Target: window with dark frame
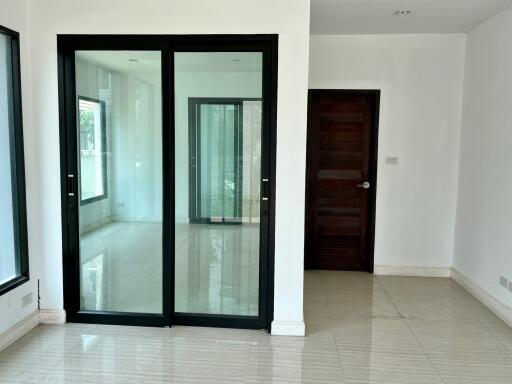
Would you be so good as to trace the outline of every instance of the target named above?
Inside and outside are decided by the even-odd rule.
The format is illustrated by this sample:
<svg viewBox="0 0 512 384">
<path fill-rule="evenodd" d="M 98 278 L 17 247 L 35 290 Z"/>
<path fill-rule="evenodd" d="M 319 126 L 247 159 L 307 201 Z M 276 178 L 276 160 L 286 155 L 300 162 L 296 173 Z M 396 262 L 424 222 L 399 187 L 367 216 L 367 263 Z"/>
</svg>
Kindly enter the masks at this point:
<svg viewBox="0 0 512 384">
<path fill-rule="evenodd" d="M 2 197 L 0 201 L 0 296 L 29 280 L 25 190 L 23 138 L 21 95 L 19 33 L 0 26 L 0 187 L 0 193 Z"/>
<path fill-rule="evenodd" d="M 80 157 L 80 204 L 83 205 L 108 198 L 107 187 L 107 171 L 105 155 L 106 151 L 106 120 L 105 103 L 106 102 L 82 96 L 78 96 L 78 114 Z"/>
</svg>

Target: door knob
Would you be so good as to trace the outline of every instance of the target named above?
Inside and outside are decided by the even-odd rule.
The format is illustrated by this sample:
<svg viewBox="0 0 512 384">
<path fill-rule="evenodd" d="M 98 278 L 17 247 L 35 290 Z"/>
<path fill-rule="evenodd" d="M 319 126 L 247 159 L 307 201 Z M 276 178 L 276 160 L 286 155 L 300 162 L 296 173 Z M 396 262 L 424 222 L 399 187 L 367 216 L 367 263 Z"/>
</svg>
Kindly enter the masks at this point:
<svg viewBox="0 0 512 384">
<path fill-rule="evenodd" d="M 361 184 L 357 184 L 358 189 L 359 188 L 368 189 L 370 188 L 370 183 L 366 181 Z"/>
</svg>

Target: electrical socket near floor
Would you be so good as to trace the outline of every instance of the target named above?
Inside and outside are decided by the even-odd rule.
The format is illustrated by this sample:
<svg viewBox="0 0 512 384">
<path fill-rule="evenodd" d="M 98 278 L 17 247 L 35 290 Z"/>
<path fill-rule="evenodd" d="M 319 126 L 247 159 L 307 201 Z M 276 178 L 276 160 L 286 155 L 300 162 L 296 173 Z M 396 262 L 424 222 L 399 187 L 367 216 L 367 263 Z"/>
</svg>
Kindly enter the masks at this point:
<svg viewBox="0 0 512 384">
<path fill-rule="evenodd" d="M 503 276 L 500 276 L 499 281 L 500 285 L 503 287 L 508 289 L 508 283 L 509 283 L 507 278 Z"/>
<path fill-rule="evenodd" d="M 33 301 L 33 297 L 32 293 L 29 293 L 21 298 L 22 306 L 22 308 L 24 308 L 31 304 Z"/>
</svg>

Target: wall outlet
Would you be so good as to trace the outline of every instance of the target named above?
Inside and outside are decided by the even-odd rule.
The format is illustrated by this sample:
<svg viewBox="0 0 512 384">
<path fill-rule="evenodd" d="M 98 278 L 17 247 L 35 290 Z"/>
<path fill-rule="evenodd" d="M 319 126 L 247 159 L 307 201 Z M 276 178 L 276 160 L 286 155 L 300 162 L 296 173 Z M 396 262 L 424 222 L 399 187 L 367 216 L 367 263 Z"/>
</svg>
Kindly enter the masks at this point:
<svg viewBox="0 0 512 384">
<path fill-rule="evenodd" d="M 512 281 L 509 281 L 508 284 L 508 289 L 511 293 L 512 291 Z"/>
<path fill-rule="evenodd" d="M 125 206 L 125 202 L 118 202 L 117 204 L 118 208 L 124 208 Z"/>
<path fill-rule="evenodd" d="M 29 293 L 21 298 L 22 307 L 24 308 L 31 304 L 33 301 L 33 297 L 32 293 Z"/>
<path fill-rule="evenodd" d="M 505 288 L 509 287 L 508 286 L 508 279 L 506 277 L 502 276 L 500 276 L 499 281 L 500 285 Z"/>
</svg>

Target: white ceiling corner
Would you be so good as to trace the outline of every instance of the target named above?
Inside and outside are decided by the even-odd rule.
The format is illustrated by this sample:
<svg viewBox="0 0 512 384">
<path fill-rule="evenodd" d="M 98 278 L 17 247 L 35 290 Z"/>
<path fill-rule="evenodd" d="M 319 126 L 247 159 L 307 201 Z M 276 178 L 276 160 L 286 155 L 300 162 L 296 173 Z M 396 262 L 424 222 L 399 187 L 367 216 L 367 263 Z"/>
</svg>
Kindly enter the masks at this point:
<svg viewBox="0 0 512 384">
<path fill-rule="evenodd" d="M 464 33 L 504 10 L 512 6 L 512 0 L 311 0 L 311 34 L 387 34 L 410 33 Z M 411 14 L 407 16 L 395 16 L 392 12 L 403 9 L 411 10 Z"/>
</svg>

